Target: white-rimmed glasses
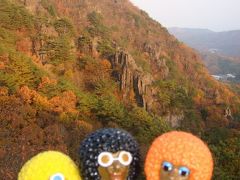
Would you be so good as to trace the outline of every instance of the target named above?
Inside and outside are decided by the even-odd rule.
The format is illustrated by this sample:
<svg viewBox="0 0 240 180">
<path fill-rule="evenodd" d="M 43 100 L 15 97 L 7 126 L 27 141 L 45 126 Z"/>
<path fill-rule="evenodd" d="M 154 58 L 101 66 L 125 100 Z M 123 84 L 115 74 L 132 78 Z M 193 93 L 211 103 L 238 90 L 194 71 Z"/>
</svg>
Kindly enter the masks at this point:
<svg viewBox="0 0 240 180">
<path fill-rule="evenodd" d="M 108 152 L 103 152 L 99 154 L 98 158 L 98 162 L 100 166 L 104 167 L 108 167 L 112 165 L 114 161 L 119 161 L 122 165 L 127 166 L 131 164 L 133 158 L 131 154 L 131 153 L 124 151 L 122 151 L 120 152 L 118 157 L 113 157 L 112 153 Z"/>
</svg>

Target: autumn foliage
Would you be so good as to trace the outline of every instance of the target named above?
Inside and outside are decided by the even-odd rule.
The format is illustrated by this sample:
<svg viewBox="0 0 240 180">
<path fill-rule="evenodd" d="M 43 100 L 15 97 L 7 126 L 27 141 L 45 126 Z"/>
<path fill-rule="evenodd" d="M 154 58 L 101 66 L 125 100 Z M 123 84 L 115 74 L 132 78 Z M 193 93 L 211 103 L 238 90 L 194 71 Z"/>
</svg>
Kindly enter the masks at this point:
<svg viewBox="0 0 240 180">
<path fill-rule="evenodd" d="M 153 20 L 143 11 L 135 7 L 128 1 L 103 0 L 99 1 L 67 0 L 42 0 L 37 4 L 34 0 L 20 1 L 0 0 L 0 141 L 0 176 L 10 180 L 16 179 L 16 175 L 23 163 L 32 156 L 43 150 L 54 149 L 62 151 L 70 155 L 77 161 L 76 154 L 79 144 L 86 135 L 96 129 L 104 127 L 117 127 L 126 129 L 130 132 L 139 140 L 142 152 L 146 152 L 148 146 L 155 137 L 171 129 L 170 124 L 166 119 L 176 118 L 176 124 L 178 129 L 189 131 L 202 138 L 207 142 L 214 153 L 216 168 L 214 172 L 216 179 L 233 179 L 240 176 L 237 170 L 239 156 L 238 151 L 240 123 L 240 97 L 227 86 L 214 80 L 208 73 L 196 52 L 174 38 L 157 22 Z M 133 77 L 140 78 L 146 74 L 149 78 L 148 91 L 141 96 L 145 97 L 152 93 L 152 107 L 145 109 L 138 104 L 139 93 L 137 90 L 143 83 L 134 84 Z M 113 68 L 116 54 L 123 51 L 127 56 L 132 56 L 131 63 L 124 61 L 124 57 L 119 57 L 117 66 Z M 128 95 L 124 95 L 126 90 L 119 87 L 129 78 L 129 90 Z M 127 71 L 127 77 L 122 76 L 123 71 Z M 115 72 L 120 73 L 116 77 Z"/>
</svg>

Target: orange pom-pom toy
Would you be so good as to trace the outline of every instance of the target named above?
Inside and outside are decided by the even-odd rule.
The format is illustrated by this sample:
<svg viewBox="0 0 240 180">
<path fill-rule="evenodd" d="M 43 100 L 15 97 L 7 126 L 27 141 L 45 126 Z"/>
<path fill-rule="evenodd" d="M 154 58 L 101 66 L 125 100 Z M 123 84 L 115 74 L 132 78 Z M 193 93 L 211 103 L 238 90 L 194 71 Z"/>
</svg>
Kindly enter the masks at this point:
<svg viewBox="0 0 240 180">
<path fill-rule="evenodd" d="M 211 153 L 207 146 L 202 140 L 195 136 L 189 133 L 177 131 L 171 131 L 173 132 L 166 133 L 155 139 L 148 152 L 145 163 L 145 173 L 148 180 L 165 180 L 169 179 L 200 180 L 210 180 L 212 176 L 213 166 L 213 161 Z"/>
</svg>

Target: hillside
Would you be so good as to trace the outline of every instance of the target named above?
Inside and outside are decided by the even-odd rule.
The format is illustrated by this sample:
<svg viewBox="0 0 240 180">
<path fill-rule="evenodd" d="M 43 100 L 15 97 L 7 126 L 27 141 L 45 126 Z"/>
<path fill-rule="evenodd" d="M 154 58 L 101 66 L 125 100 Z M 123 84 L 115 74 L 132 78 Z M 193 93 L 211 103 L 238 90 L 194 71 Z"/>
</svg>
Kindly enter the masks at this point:
<svg viewBox="0 0 240 180">
<path fill-rule="evenodd" d="M 208 68 L 210 73 L 213 74 L 226 74 L 230 73 L 236 75 L 240 75 L 240 57 L 232 57 L 224 55 L 221 55 L 217 53 L 201 52 L 201 55 L 204 60 L 204 62 Z"/>
<path fill-rule="evenodd" d="M 179 129 L 192 132 L 206 141 L 214 154 L 216 166 L 215 171 L 215 177 L 222 179 L 231 179 L 239 177 L 239 160 L 240 116 L 240 98 L 225 85 L 214 80 L 208 73 L 199 56 L 196 52 L 179 41 L 157 22 L 153 20 L 143 11 L 134 6 L 127 0 L 49 0 L 18 0 L 0 0 L 0 126 L 0 175 L 8 180 L 16 179 L 17 173 L 25 161 L 40 151 L 50 149 L 56 149 L 68 154 L 78 163 L 78 148 L 80 143 L 86 135 L 95 130 L 104 127 L 120 127 L 132 133 L 140 143 L 143 159 L 151 141 L 161 133 L 174 129 Z"/>
</svg>

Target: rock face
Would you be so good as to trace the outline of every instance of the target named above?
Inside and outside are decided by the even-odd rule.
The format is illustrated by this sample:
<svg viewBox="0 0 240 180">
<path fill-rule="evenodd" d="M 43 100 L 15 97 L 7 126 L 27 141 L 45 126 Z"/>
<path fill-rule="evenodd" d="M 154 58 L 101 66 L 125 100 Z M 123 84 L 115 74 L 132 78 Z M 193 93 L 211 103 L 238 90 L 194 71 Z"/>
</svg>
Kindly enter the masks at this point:
<svg viewBox="0 0 240 180">
<path fill-rule="evenodd" d="M 137 102 L 138 106 L 142 107 L 146 110 L 150 112 L 151 112 L 154 102 L 154 96 L 156 93 L 153 86 L 152 87 L 153 81 L 153 76 L 145 72 L 139 67 L 136 65 L 135 61 L 132 56 L 128 53 L 124 51 L 120 50 L 110 59 L 113 71 L 113 75 L 120 83 L 120 88 L 123 93 L 123 98 L 125 99 L 129 98 L 130 92 L 134 92 L 136 102 Z M 179 127 L 180 123 L 183 119 L 185 114 L 181 113 L 176 114 L 174 113 L 169 113 L 168 115 L 163 118 L 168 122 L 169 122 L 172 127 Z"/>
<path fill-rule="evenodd" d="M 40 0 L 20 0 L 21 3 L 25 6 L 26 6 L 26 7 L 30 12 L 35 13 L 36 12 L 38 7 L 39 7 Z"/>
<path fill-rule="evenodd" d="M 228 118 L 229 119 L 233 119 L 232 113 L 230 107 L 228 107 L 225 109 L 225 113 L 224 117 Z"/>
<path fill-rule="evenodd" d="M 152 60 L 153 59 L 159 59 L 161 52 L 159 48 L 161 46 L 160 43 L 159 43 L 152 45 L 148 44 L 150 43 L 145 42 L 143 46 L 143 51 L 147 53 L 148 53 Z"/>
<path fill-rule="evenodd" d="M 122 51 L 119 51 L 110 59 L 113 70 L 113 74 L 116 79 L 120 82 L 120 89 L 122 90 L 124 98 L 128 98 L 131 91 L 133 90 L 137 104 L 141 107 L 144 107 L 148 112 L 149 110 L 150 112 L 153 101 L 153 95 L 151 85 L 153 81 L 152 78 L 153 77 L 149 74 L 143 73 L 142 69 L 136 65 L 135 61 L 132 57 L 131 55 L 126 52 Z"/>
<path fill-rule="evenodd" d="M 162 57 L 161 52 L 161 45 L 160 43 L 156 43 L 152 45 L 148 43 L 145 42 L 143 46 L 142 51 L 148 54 L 148 56 L 151 60 L 152 65 L 153 69 L 152 68 L 153 74 L 153 78 L 157 78 L 161 77 L 162 79 L 166 78 L 169 74 L 169 67 L 167 65 L 166 61 L 167 61 L 165 57 Z"/>
<path fill-rule="evenodd" d="M 168 115 L 164 116 L 164 119 L 168 122 L 169 122 L 171 126 L 175 128 L 179 127 L 181 122 L 184 118 L 184 113 L 182 112 L 178 114 L 173 114 L 169 113 Z"/>
</svg>

